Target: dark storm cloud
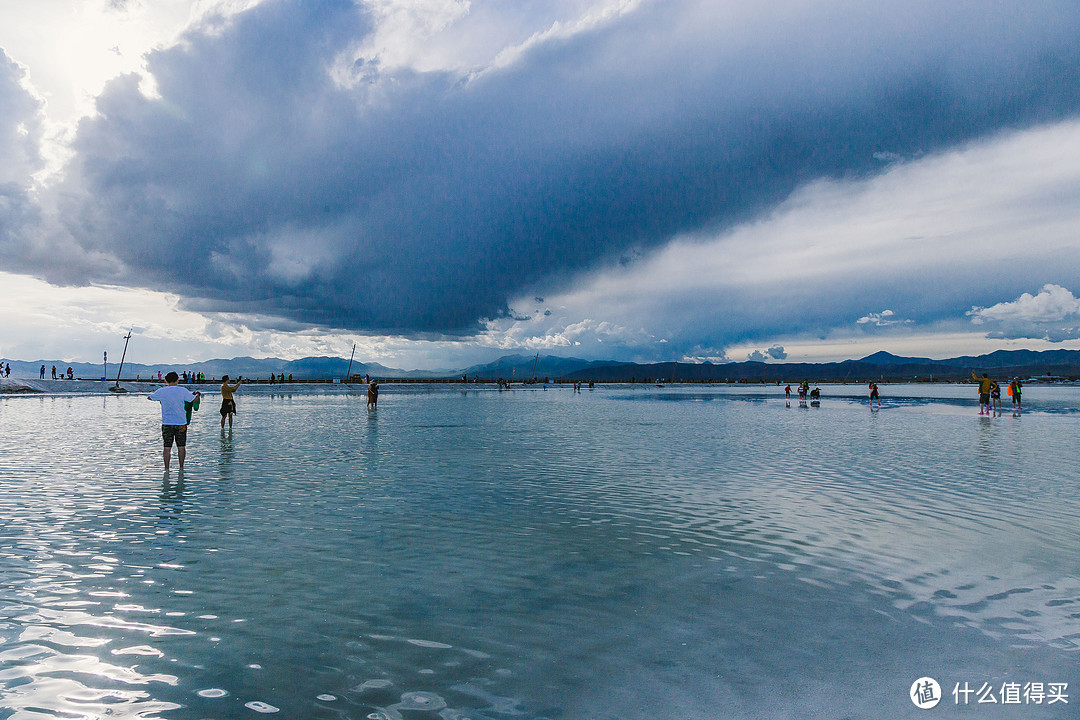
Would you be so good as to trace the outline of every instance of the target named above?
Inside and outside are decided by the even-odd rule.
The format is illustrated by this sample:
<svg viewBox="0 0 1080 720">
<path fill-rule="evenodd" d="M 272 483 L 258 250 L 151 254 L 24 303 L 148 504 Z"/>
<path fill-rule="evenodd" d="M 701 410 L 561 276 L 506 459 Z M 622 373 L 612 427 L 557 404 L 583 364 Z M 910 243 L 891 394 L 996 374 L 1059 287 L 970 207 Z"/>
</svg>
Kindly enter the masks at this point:
<svg viewBox="0 0 1080 720">
<path fill-rule="evenodd" d="M 883 157 L 912 157 L 1006 128 L 1022 127 L 1073 115 L 1080 105 L 1080 7 L 1073 3 L 890 3 L 785 7 L 785 15 L 692 2 L 653 3 L 596 30 L 530 47 L 516 62 L 470 76 L 357 65 L 352 85 L 335 84 L 329 69 L 371 32 L 373 20 L 349 2 L 322 3 L 268 2 L 148 58 L 160 98 L 143 97 L 133 76 L 111 82 L 97 103 L 100 116 L 82 121 L 67 182 L 59 189 L 67 230 L 88 252 L 113 254 L 124 263 L 124 274 L 103 279 L 178 292 L 202 309 L 264 313 L 297 322 L 408 333 L 469 331 L 482 318 L 507 314 L 507 299 L 543 278 L 551 285 L 599 262 L 658 246 L 677 234 L 726 227 L 766 209 L 807 180 L 880 171 Z"/>
</svg>

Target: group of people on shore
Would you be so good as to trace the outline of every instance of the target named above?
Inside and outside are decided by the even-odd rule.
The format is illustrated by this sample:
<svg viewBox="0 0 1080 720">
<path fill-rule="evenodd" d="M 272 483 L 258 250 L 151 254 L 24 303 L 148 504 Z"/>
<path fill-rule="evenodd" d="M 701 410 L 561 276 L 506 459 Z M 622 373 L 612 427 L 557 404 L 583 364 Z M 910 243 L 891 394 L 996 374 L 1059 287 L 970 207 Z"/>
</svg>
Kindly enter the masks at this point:
<svg viewBox="0 0 1080 720">
<path fill-rule="evenodd" d="M 73 368 L 69 366 L 66 371 L 61 370 L 58 377 L 58 372 L 57 368 L 54 364 L 51 369 L 51 376 L 53 380 L 62 379 L 74 380 L 74 372 Z M 46 367 L 43 363 L 39 370 L 39 375 L 40 379 L 45 379 L 46 371 Z M 8 373 L 10 376 L 10 364 L 8 367 Z"/>
</svg>

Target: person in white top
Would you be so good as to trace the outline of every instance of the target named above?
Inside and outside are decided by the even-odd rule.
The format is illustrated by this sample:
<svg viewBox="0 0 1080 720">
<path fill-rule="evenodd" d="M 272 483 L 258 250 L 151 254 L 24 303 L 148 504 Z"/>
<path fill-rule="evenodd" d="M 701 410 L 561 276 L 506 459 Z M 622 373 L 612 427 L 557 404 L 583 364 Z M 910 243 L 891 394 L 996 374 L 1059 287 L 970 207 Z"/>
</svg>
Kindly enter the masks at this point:
<svg viewBox="0 0 1080 720">
<path fill-rule="evenodd" d="M 161 403 L 163 455 L 165 471 L 169 470 L 173 442 L 177 444 L 179 467 L 183 470 L 186 452 L 187 417 L 184 403 L 193 401 L 199 393 L 192 393 L 188 389 L 178 385 L 179 378 L 176 372 L 171 371 L 165 376 L 166 386 L 156 389 L 147 399 Z"/>
</svg>

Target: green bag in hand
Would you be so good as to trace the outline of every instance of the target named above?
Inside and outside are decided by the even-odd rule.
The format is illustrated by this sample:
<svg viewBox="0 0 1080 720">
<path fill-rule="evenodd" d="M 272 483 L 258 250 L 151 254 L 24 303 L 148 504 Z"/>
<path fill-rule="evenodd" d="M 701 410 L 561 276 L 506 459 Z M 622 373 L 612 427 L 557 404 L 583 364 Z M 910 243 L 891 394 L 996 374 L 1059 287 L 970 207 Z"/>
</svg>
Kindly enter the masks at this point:
<svg viewBox="0 0 1080 720">
<path fill-rule="evenodd" d="M 196 394 L 194 400 L 189 402 L 187 400 L 184 404 L 186 414 L 187 424 L 191 424 L 192 414 L 193 411 L 198 411 L 201 403 L 201 394 Z"/>
</svg>

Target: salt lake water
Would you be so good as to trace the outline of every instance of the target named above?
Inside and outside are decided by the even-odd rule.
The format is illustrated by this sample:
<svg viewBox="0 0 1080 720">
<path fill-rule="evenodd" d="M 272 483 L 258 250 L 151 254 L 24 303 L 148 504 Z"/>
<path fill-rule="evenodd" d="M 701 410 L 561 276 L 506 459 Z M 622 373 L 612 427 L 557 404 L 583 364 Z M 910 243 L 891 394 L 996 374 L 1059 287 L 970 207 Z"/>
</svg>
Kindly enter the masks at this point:
<svg viewBox="0 0 1080 720">
<path fill-rule="evenodd" d="M 384 719 L 1077 717 L 1080 700 L 1080 444 L 1080 388 L 1029 387 L 1023 417 L 980 417 L 972 386 L 883 386 L 883 410 L 869 412 L 862 387 L 825 386 L 821 408 L 788 407 L 778 387 L 681 387 L 603 386 L 591 391 L 386 385 L 372 414 L 361 397 L 301 388 L 243 387 L 233 431 L 220 430 L 213 396 L 194 417 L 185 473 L 161 471 L 158 407 L 140 395 L 11 397 L 0 401 L 0 717 L 24 718 L 359 718 Z M 941 701 L 932 711 L 916 708 L 908 693 L 922 676 L 939 682 Z"/>
</svg>

